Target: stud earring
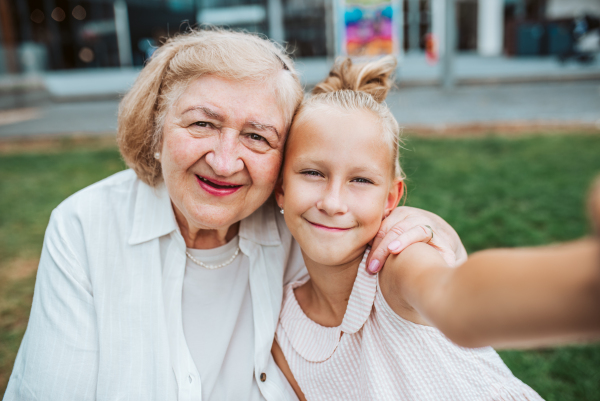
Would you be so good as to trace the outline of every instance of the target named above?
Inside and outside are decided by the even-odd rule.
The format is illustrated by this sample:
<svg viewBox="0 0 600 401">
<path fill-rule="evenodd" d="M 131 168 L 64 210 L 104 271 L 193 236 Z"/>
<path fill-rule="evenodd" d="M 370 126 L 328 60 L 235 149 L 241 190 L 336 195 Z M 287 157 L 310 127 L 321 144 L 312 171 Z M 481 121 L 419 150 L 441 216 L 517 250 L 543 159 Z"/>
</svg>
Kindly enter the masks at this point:
<svg viewBox="0 0 600 401">
<path fill-rule="evenodd" d="M 154 157 L 156 160 L 160 160 L 160 152 L 156 152 L 154 155 Z"/>
<path fill-rule="evenodd" d="M 284 212 L 284 209 L 282 208 L 281 207 L 280 212 L 283 216 Z"/>
</svg>

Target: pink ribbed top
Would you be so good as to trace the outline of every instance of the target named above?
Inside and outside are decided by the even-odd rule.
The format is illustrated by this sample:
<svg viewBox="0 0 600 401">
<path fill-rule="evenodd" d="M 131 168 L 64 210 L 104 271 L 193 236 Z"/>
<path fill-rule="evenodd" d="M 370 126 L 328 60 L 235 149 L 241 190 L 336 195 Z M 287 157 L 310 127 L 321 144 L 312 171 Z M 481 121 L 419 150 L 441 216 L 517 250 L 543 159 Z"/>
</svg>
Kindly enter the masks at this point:
<svg viewBox="0 0 600 401">
<path fill-rule="evenodd" d="M 454 344 L 435 328 L 413 323 L 398 316 L 385 301 L 378 284 L 378 276 L 369 275 L 365 268 L 368 249 L 359 268 L 342 324 L 338 327 L 324 327 L 311 320 L 304 314 L 295 297 L 293 290 L 305 282 L 297 282 L 287 285 L 284 290 L 283 304 L 276 333 L 276 338 L 295 377 L 307 400 L 403 400 L 433 401 L 446 400 L 466 401 L 471 400 L 542 400 L 538 394 L 514 376 L 491 347 L 475 349 L 462 348 Z"/>
</svg>

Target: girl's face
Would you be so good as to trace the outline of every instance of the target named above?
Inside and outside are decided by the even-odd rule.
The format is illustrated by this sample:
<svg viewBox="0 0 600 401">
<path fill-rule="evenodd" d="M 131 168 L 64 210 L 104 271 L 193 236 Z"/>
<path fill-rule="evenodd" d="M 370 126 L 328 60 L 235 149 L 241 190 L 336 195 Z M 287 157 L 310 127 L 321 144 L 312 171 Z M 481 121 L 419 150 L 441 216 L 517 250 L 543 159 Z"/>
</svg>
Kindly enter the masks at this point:
<svg viewBox="0 0 600 401">
<path fill-rule="evenodd" d="M 377 233 L 383 218 L 395 208 L 402 193 L 402 181 L 394 178 L 389 146 L 382 137 L 377 119 L 370 111 L 348 113 L 332 107 L 312 111 L 298 124 L 292 125 L 285 155 L 282 185 L 276 189 L 277 203 L 285 210 L 284 217 L 287 225 L 306 256 L 317 263 L 325 265 L 339 265 L 361 257 L 366 245 Z"/>
</svg>

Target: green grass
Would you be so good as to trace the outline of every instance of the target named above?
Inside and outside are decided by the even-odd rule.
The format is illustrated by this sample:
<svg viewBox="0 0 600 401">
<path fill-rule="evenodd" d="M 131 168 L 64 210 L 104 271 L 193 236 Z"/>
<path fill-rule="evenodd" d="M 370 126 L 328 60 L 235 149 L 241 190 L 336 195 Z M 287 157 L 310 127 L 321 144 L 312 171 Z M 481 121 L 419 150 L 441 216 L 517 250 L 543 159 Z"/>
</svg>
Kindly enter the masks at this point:
<svg viewBox="0 0 600 401">
<path fill-rule="evenodd" d="M 62 200 L 77 191 L 124 168 L 117 151 L 111 149 L 99 151 L 73 151 L 65 153 L 47 154 L 28 154 L 0 156 L 0 194 L 0 260 L 18 256 L 22 257 L 38 254 L 50 213 Z"/>
<path fill-rule="evenodd" d="M 536 245 L 573 239 L 586 234 L 588 230 L 585 208 L 586 192 L 594 176 L 600 173 L 600 136 L 531 136 L 521 139 L 497 137 L 478 139 L 433 140 L 410 139 L 406 142 L 401 161 L 407 177 L 408 192 L 407 205 L 429 210 L 445 218 L 458 232 L 469 252 L 491 247 L 504 247 Z"/>
<path fill-rule="evenodd" d="M 412 138 L 406 141 L 401 163 L 407 176 L 408 195 L 406 204 L 432 211 L 443 217 L 456 229 L 469 253 L 486 248 L 537 245 L 574 239 L 590 233 L 585 208 L 586 192 L 593 178 L 600 173 L 600 136 L 532 136 L 520 139 L 495 137 L 480 139 L 428 140 Z M 499 353 L 514 374 L 537 391 L 545 400 L 600 400 L 600 345 L 588 345 L 529 351 L 504 351 Z"/>
<path fill-rule="evenodd" d="M 573 239 L 586 234 L 588 229 L 584 206 L 586 190 L 593 177 L 600 172 L 600 136 L 574 135 L 559 136 L 531 136 L 517 139 L 494 137 L 475 139 L 408 139 L 402 157 L 402 165 L 408 177 L 408 205 L 430 210 L 445 218 L 458 232 L 469 252 L 490 247 L 535 245 Z M 0 155 L 0 395 L 4 391 L 27 321 L 33 290 L 35 268 L 25 268 L 39 257 L 44 233 L 51 210 L 72 193 L 123 168 L 119 155 L 115 149 L 89 149 L 64 146 L 47 152 L 16 152 Z M 501 356 L 516 376 L 530 385 L 547 400 L 596 400 L 600 398 L 600 345 L 588 345 L 529 351 L 503 351 Z"/>
</svg>

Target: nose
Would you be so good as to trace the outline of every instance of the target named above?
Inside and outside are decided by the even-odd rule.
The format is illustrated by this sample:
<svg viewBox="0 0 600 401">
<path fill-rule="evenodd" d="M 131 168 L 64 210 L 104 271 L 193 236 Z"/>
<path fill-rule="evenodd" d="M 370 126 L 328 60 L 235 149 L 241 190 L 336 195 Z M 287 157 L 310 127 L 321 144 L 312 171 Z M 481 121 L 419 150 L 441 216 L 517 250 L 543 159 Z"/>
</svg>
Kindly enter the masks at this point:
<svg viewBox="0 0 600 401">
<path fill-rule="evenodd" d="M 218 176 L 229 177 L 244 169 L 244 163 L 239 154 L 240 150 L 239 148 L 240 144 L 238 138 L 239 133 L 231 131 L 232 132 L 222 132 L 219 136 L 213 150 L 206 155 L 206 162 Z"/>
<path fill-rule="evenodd" d="M 348 208 L 343 198 L 343 186 L 341 183 L 331 182 L 327 185 L 322 197 L 318 200 L 317 204 L 317 208 L 328 215 L 333 216 L 339 214 L 344 214 L 348 212 Z"/>
</svg>

